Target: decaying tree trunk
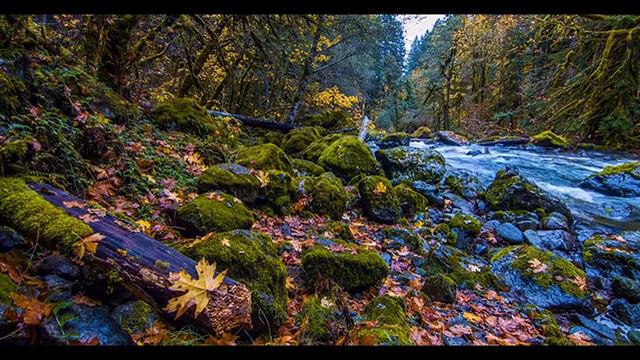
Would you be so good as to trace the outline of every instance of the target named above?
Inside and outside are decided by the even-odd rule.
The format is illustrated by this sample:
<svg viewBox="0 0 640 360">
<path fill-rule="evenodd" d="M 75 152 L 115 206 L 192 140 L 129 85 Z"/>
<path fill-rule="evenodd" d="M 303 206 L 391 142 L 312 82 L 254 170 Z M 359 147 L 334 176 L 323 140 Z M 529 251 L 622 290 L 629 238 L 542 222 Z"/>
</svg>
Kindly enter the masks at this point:
<svg viewBox="0 0 640 360">
<path fill-rule="evenodd" d="M 532 139 L 528 137 L 523 137 L 525 138 L 513 139 L 500 139 L 492 141 L 490 141 L 478 142 L 477 145 L 488 146 L 494 146 L 498 145 L 507 146 L 521 145 L 529 143 Z"/>
<path fill-rule="evenodd" d="M 88 224 L 94 231 L 106 237 L 99 242 L 92 261 L 87 262 L 88 266 L 104 266 L 117 272 L 134 295 L 146 301 L 167 319 L 173 319 L 176 315 L 163 310 L 169 300 L 183 294 L 168 289 L 171 285 L 169 274 L 184 269 L 196 280 L 195 261 L 172 248 L 139 232 L 132 232 L 119 225 L 112 216 L 106 215 Z M 209 333 L 218 334 L 240 328 L 251 329 L 251 312 L 252 306 L 250 290 L 246 286 L 227 277 L 219 288 L 209 293 L 209 301 L 205 310 L 194 318 L 194 312 L 191 308 L 177 320 L 193 325 Z M 65 210 L 70 216 L 79 217 L 88 213 L 87 209 L 74 205 L 85 202 L 63 191 L 46 184 L 28 184 L 31 188 L 51 203 Z M 65 206 L 65 202 L 75 202 L 73 207 Z"/>
<path fill-rule="evenodd" d="M 220 111 L 208 110 L 208 113 L 213 116 L 233 117 L 238 120 L 244 125 L 252 127 L 257 127 L 272 130 L 287 132 L 293 129 L 297 128 L 297 126 L 291 124 L 285 123 L 281 123 L 273 121 L 256 119 L 245 115 L 235 114 Z"/>
</svg>

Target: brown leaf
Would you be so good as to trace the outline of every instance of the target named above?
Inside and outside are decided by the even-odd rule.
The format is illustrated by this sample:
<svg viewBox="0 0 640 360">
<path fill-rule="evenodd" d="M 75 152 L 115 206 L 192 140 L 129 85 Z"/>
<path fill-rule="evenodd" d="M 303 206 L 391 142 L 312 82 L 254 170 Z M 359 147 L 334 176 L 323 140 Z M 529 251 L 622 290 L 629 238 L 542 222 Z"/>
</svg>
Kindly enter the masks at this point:
<svg viewBox="0 0 640 360">
<path fill-rule="evenodd" d="M 11 293 L 10 296 L 15 306 L 17 306 L 23 309 L 22 318 L 25 324 L 30 325 L 39 325 L 43 318 L 49 315 L 55 304 L 47 304 L 38 300 L 35 298 L 29 297 L 16 293 Z"/>
<path fill-rule="evenodd" d="M 75 252 L 79 259 L 83 258 L 86 252 L 93 254 L 95 254 L 97 250 L 98 243 L 106 237 L 99 233 L 95 233 L 77 241 L 74 245 Z"/>
</svg>

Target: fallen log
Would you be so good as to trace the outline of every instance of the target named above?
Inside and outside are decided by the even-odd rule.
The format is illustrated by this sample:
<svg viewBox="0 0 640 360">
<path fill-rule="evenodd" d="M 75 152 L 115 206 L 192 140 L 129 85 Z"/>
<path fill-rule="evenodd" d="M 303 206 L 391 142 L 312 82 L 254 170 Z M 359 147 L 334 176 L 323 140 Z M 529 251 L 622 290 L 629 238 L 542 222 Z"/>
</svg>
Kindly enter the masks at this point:
<svg viewBox="0 0 640 360">
<path fill-rule="evenodd" d="M 499 145 L 504 146 L 510 146 L 521 145 L 529 143 L 531 139 L 527 137 L 526 138 L 510 139 L 500 139 L 492 141 L 487 141 L 475 143 L 478 145 L 485 146 L 495 146 Z"/>
<path fill-rule="evenodd" d="M 280 131 L 287 132 L 294 129 L 298 127 L 298 126 L 285 123 L 275 122 L 277 121 L 262 120 L 243 115 L 211 110 L 207 110 L 210 115 L 215 116 L 232 117 L 240 121 L 244 125 L 248 126 Z"/>
<path fill-rule="evenodd" d="M 86 202 L 47 184 L 27 184 L 30 188 L 50 203 L 62 209 L 68 214 L 76 218 L 86 215 L 95 218 L 86 223 L 94 232 L 105 236 L 98 244 L 96 251 L 88 262 L 89 266 L 105 266 L 116 271 L 124 281 L 125 286 L 136 296 L 146 301 L 168 320 L 174 319 L 175 314 L 163 310 L 169 300 L 183 294 L 169 289 L 172 284 L 168 274 L 178 272 L 183 269 L 196 279 L 195 261 L 163 243 L 153 239 L 140 232 L 131 231 L 118 224 L 117 220 L 110 215 L 98 216 L 90 214 L 87 209 Z M 180 323 L 189 324 L 209 333 L 218 334 L 240 328 L 251 329 L 251 292 L 245 285 L 226 277 L 220 287 L 208 293 L 209 301 L 204 311 L 194 318 L 194 309 L 190 309 L 179 318 Z"/>
</svg>

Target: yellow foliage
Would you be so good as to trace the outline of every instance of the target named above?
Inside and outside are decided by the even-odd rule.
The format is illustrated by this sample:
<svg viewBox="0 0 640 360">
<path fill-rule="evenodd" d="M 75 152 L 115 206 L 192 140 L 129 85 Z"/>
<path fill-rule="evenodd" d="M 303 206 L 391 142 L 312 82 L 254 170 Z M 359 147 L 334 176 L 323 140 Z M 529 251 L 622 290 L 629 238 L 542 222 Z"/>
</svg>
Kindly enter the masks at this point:
<svg viewBox="0 0 640 360">
<path fill-rule="evenodd" d="M 348 96 L 342 93 L 337 86 L 335 86 L 313 93 L 308 97 L 307 102 L 309 105 L 319 109 L 336 111 L 339 110 L 348 110 L 352 109 L 354 105 L 358 104 L 360 100 L 358 96 Z"/>
</svg>

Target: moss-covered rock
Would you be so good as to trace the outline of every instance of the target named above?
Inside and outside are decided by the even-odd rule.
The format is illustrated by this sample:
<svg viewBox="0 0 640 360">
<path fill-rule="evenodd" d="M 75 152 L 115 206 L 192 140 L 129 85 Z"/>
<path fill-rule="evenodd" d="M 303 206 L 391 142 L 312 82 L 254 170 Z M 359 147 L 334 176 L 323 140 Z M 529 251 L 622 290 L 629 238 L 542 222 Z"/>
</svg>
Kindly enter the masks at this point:
<svg viewBox="0 0 640 360">
<path fill-rule="evenodd" d="M 338 320 L 336 315 L 335 304 L 330 300 L 326 298 L 320 299 L 318 296 L 314 295 L 308 298 L 304 304 L 301 311 L 296 317 L 296 321 L 301 329 L 300 339 L 302 344 L 309 345 L 317 344 L 321 342 L 329 341 L 332 337 L 331 325 Z"/>
<path fill-rule="evenodd" d="M 258 203 L 265 207 L 269 208 L 279 215 L 286 215 L 290 213 L 291 209 L 291 198 L 295 192 L 291 176 L 287 172 L 275 170 L 266 171 L 266 182 L 263 186 L 260 192 Z"/>
<path fill-rule="evenodd" d="M 384 136 L 378 141 L 376 143 L 380 149 L 385 149 L 392 148 L 402 146 L 408 146 L 410 142 L 411 136 L 406 133 L 400 133 L 391 133 Z"/>
<path fill-rule="evenodd" d="M 307 116 L 300 120 L 300 124 L 302 124 L 305 126 L 318 126 L 322 127 L 326 129 L 341 129 L 349 127 L 351 121 L 347 112 L 341 111 L 328 111 L 321 113 Z"/>
<path fill-rule="evenodd" d="M 378 325 L 374 328 L 368 328 L 362 329 L 357 333 L 360 339 L 367 338 L 377 345 L 411 345 L 413 344 L 410 338 L 411 330 L 407 319 L 405 313 L 404 305 L 401 299 L 392 297 L 387 295 L 383 295 L 375 298 L 370 301 L 365 308 L 364 313 L 365 319 L 369 321 L 376 321 Z"/>
<path fill-rule="evenodd" d="M 178 130 L 193 133 L 197 135 L 211 135 L 219 132 L 221 127 L 217 124 L 215 119 L 207 113 L 206 109 L 199 104 L 196 100 L 188 98 L 173 98 L 157 104 L 151 114 L 152 119 L 164 129 L 171 130 Z"/>
<path fill-rule="evenodd" d="M 245 167 L 237 164 L 220 164 L 208 168 L 198 179 L 198 188 L 200 192 L 208 192 L 218 190 L 231 194 L 247 203 L 253 203 L 257 198 L 261 185 L 260 180 Z"/>
<path fill-rule="evenodd" d="M 126 332 L 133 333 L 139 333 L 144 332 L 147 328 L 151 327 L 158 317 L 151 306 L 142 300 L 138 300 L 117 306 L 112 312 L 111 315 Z"/>
<path fill-rule="evenodd" d="M 230 195 L 220 192 L 214 192 L 199 196 L 178 208 L 176 214 L 176 220 L 179 225 L 185 228 L 185 233 L 191 235 L 203 235 L 213 232 L 227 231 L 237 229 L 249 229 L 254 222 L 254 217 L 250 210 L 246 208 L 242 201 Z"/>
<path fill-rule="evenodd" d="M 544 336 L 544 344 L 551 346 L 569 346 L 573 344 L 562 331 L 553 313 L 547 310 L 539 309 L 534 306 L 525 306 L 525 312 L 529 318 L 533 320 L 535 325 L 541 332 Z"/>
<path fill-rule="evenodd" d="M 455 228 L 460 229 L 466 235 L 473 237 L 479 235 L 481 231 L 482 225 L 479 220 L 472 216 L 459 213 L 456 213 L 453 218 L 449 222 L 449 228 Z"/>
<path fill-rule="evenodd" d="M 613 278 L 612 285 L 612 289 L 615 296 L 626 299 L 630 303 L 635 304 L 640 302 L 640 282 L 624 276 L 617 276 Z"/>
<path fill-rule="evenodd" d="M 533 136 L 531 142 L 536 145 L 545 147 L 562 148 L 568 148 L 570 145 L 568 141 L 563 137 L 556 134 L 549 130 L 547 130 L 537 134 Z"/>
<path fill-rule="evenodd" d="M 263 144 L 245 148 L 240 150 L 237 155 L 236 162 L 239 164 L 250 168 L 262 170 L 277 170 L 292 173 L 292 161 L 290 157 L 282 151 L 282 149 L 273 144 Z"/>
<path fill-rule="evenodd" d="M 302 259 L 302 266 L 308 283 L 313 284 L 318 278 L 323 277 L 328 278 L 347 290 L 359 290 L 380 283 L 389 273 L 389 267 L 376 251 L 368 250 L 353 244 L 340 241 L 330 242 L 330 246 L 317 245 L 304 252 Z"/>
<path fill-rule="evenodd" d="M 584 261 L 586 269 L 591 278 L 599 278 L 595 283 L 600 287 L 608 290 L 611 285 L 611 281 L 618 276 L 622 276 L 634 279 L 640 279 L 640 232 L 634 231 L 629 231 L 614 235 L 601 235 L 597 234 L 586 240 L 583 245 L 582 257 Z"/>
<path fill-rule="evenodd" d="M 285 153 L 293 156 L 296 155 L 307 148 L 308 145 L 317 140 L 320 139 L 320 134 L 317 128 L 313 127 L 303 127 L 292 130 L 284 136 L 281 146 Z"/>
<path fill-rule="evenodd" d="M 364 178 L 359 182 L 358 187 L 361 198 L 361 204 L 364 212 L 371 220 L 382 223 L 392 224 L 397 222 L 401 215 L 402 211 L 399 200 L 393 190 L 391 182 L 383 176 L 369 176 Z"/>
<path fill-rule="evenodd" d="M 456 298 L 457 285 L 456 282 L 445 274 L 434 274 L 426 278 L 422 290 L 431 300 L 447 303 L 451 303 L 455 302 Z"/>
<path fill-rule="evenodd" d="M 535 211 L 542 208 L 546 213 L 558 212 L 564 215 L 571 222 L 573 218 L 570 211 L 564 203 L 545 192 L 535 184 L 529 181 L 519 174 L 516 168 L 506 168 L 497 172 L 494 181 L 485 191 L 484 197 L 491 209 L 496 210 L 522 210 Z"/>
<path fill-rule="evenodd" d="M 640 162 L 630 162 L 614 166 L 606 166 L 602 171 L 588 177 L 579 183 L 579 186 L 585 188 L 597 191 L 612 196 L 631 197 L 640 196 Z"/>
<path fill-rule="evenodd" d="M 253 322 L 259 329 L 266 329 L 267 325 L 273 331 L 286 317 L 287 291 L 285 285 L 285 280 L 287 275 L 285 267 L 278 257 L 271 238 L 267 234 L 245 230 L 236 230 L 208 236 L 184 252 L 195 259 L 204 258 L 211 262 L 216 262 L 218 269 L 228 269 L 228 276 L 247 285 L 252 290 Z M 222 242 L 228 242 L 228 246 Z M 263 320 L 267 318 L 267 324 Z"/>
<path fill-rule="evenodd" d="M 324 139 L 320 139 L 315 141 L 310 144 L 301 152 L 299 156 L 303 159 L 308 161 L 317 162 L 323 151 L 329 146 Z"/>
<path fill-rule="evenodd" d="M 446 223 L 440 223 L 431 229 L 431 238 L 441 243 L 445 243 L 449 245 L 455 245 L 457 241 L 457 234 L 453 231 L 451 229 Z"/>
<path fill-rule="evenodd" d="M 394 192 L 399 201 L 403 216 L 410 217 L 414 216 L 417 213 L 423 212 L 426 210 L 428 203 L 427 199 L 422 195 L 414 190 L 409 186 L 405 184 L 400 184 L 394 187 Z"/>
<path fill-rule="evenodd" d="M 5 177 L 0 179 L 0 218 L 6 223 L 22 233 L 39 239 L 41 243 L 51 247 L 56 246 L 66 254 L 73 254 L 73 244 L 79 240 L 93 233 L 92 229 L 82 221 L 67 214 L 64 210 L 53 205 L 27 186 L 24 180 L 17 178 Z"/>
<path fill-rule="evenodd" d="M 435 184 L 439 183 L 445 173 L 445 160 L 443 156 L 435 150 L 419 149 L 408 147 L 394 147 L 396 148 L 377 150 L 375 156 L 381 164 L 387 177 L 391 179 L 394 184 L 402 182 L 410 183 L 414 181 L 421 180 L 431 184 Z"/>
<path fill-rule="evenodd" d="M 484 259 L 470 255 L 454 247 L 447 245 L 435 245 L 436 247 L 430 250 L 426 251 L 424 269 L 428 276 L 440 274 L 446 275 L 455 282 L 458 288 L 469 289 L 473 289 L 478 285 L 485 287 L 494 287 L 497 285 L 495 276 L 491 272 L 491 268 Z"/>
<path fill-rule="evenodd" d="M 588 295 L 586 287 L 586 280 L 585 273 L 570 262 L 548 251 L 541 250 L 533 246 L 525 245 L 518 245 L 505 248 L 493 255 L 491 259 L 493 273 L 498 277 L 510 288 L 517 291 L 530 303 L 546 309 L 553 310 L 581 309 L 585 307 L 585 302 Z"/>
<path fill-rule="evenodd" d="M 389 227 L 382 230 L 382 234 L 384 238 L 389 244 L 384 246 L 387 248 L 401 248 L 402 246 L 406 246 L 411 249 L 417 252 L 420 252 L 422 248 L 423 240 L 417 233 L 411 230 L 401 227 Z"/>
<path fill-rule="evenodd" d="M 329 236 L 330 238 L 343 240 L 347 242 L 353 243 L 357 242 L 348 224 L 340 221 L 329 221 L 321 228 L 320 228 L 318 233 L 324 236 Z"/>
<path fill-rule="evenodd" d="M 468 200 L 476 199 L 484 190 L 484 188 L 480 181 L 476 176 L 465 170 L 457 170 L 455 174 L 451 174 L 445 177 L 444 182 L 445 187 L 450 191 Z"/>
<path fill-rule="evenodd" d="M 319 176 L 325 171 L 322 167 L 311 161 L 296 158 L 292 159 L 293 172 L 298 176 Z"/>
<path fill-rule="evenodd" d="M 318 160 L 319 165 L 332 172 L 342 179 L 347 182 L 356 176 L 362 174 L 371 175 L 379 169 L 379 165 L 369 149 L 365 144 L 356 137 L 352 136 L 343 136 L 329 145 L 321 154 Z"/>
<path fill-rule="evenodd" d="M 302 180 L 302 186 L 305 194 L 310 195 L 309 209 L 315 213 L 328 216 L 334 219 L 340 219 L 346 209 L 347 201 L 347 194 L 340 179 L 336 177 L 331 173 L 325 173 L 318 177 L 307 177 Z"/>
<path fill-rule="evenodd" d="M 412 133 L 410 136 L 414 138 L 425 139 L 431 138 L 433 134 L 430 128 L 426 126 L 421 126 Z"/>
</svg>

